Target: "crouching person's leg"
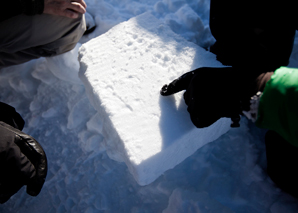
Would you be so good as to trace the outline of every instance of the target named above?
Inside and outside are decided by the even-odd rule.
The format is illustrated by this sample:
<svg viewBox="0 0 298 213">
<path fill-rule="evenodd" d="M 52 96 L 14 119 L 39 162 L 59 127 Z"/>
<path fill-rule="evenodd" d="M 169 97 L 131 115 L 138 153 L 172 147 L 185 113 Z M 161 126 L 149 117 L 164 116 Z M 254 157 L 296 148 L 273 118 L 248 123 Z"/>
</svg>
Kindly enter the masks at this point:
<svg viewBox="0 0 298 213">
<path fill-rule="evenodd" d="M 77 43 L 82 36 L 86 29 L 86 25 L 84 15 L 79 16 L 77 19 L 73 19 L 60 16 L 56 16 L 45 14 L 32 16 L 20 15 L 7 20 L 0 23 L 0 27 L 1 31 L 0 36 L 0 68 L 1 68 L 26 62 L 33 59 L 57 55 L 64 53 L 74 48 Z"/>
<path fill-rule="evenodd" d="M 298 155 L 298 148 L 290 144 L 277 133 L 273 131 L 268 131 L 265 138 L 266 146 L 267 166 L 267 170 L 268 174 L 272 180 L 276 183 L 276 185 L 286 192 L 293 196 L 298 198 L 298 181 L 297 183 L 298 177 L 297 169 Z"/>
</svg>

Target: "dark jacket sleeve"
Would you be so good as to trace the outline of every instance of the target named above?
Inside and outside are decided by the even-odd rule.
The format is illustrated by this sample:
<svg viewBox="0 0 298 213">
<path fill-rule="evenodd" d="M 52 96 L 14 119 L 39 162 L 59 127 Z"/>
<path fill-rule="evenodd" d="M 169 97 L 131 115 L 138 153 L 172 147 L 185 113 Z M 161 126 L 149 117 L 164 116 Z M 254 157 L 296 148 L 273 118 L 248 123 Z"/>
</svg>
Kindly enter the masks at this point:
<svg viewBox="0 0 298 213">
<path fill-rule="evenodd" d="M 210 27 L 212 34 L 216 40 L 217 49 L 214 52 L 223 64 L 235 66 L 251 65 L 251 67 L 259 67 L 268 68 L 268 71 L 274 70 L 282 66 L 287 66 L 292 51 L 295 33 L 298 23 L 297 14 L 294 10 L 295 0 L 274 1 L 264 0 L 238 1 L 240 0 L 211 0 L 210 11 Z"/>
<path fill-rule="evenodd" d="M 39 14 L 43 13 L 44 5 L 44 0 L 3 0 L 1 1 L 0 14 L 0 22 L 20 14 L 33 15 Z"/>
</svg>

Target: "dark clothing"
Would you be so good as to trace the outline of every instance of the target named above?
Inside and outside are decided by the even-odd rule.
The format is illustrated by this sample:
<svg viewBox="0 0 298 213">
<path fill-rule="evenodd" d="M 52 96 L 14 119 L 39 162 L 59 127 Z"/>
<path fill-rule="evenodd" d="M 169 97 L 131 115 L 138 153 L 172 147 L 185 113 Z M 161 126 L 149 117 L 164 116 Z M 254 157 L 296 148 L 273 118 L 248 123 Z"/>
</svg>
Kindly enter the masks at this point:
<svg viewBox="0 0 298 213">
<path fill-rule="evenodd" d="M 84 15 L 79 15 L 79 17 L 74 19 L 61 16 L 57 16 L 48 14 L 43 14 L 30 16 L 23 14 L 21 14 L 0 22 L 0 69 L 13 65 L 22 63 L 41 57 L 48 57 L 58 55 L 66 52 L 74 48 L 86 29 L 86 27 Z"/>
<path fill-rule="evenodd" d="M 254 0 L 250 1 L 228 0 L 211 0 L 210 11 L 210 30 L 217 42 L 209 50 L 218 56 L 216 57 L 222 64 L 232 66 L 248 76 L 252 76 L 259 71 L 259 75 L 248 88 L 248 93 L 247 97 L 250 97 L 258 91 L 263 91 L 273 72 L 282 66 L 288 65 L 294 42 L 295 33 L 298 28 L 298 21 L 296 10 L 296 0 L 285 0 L 280 2 L 267 0 Z M 298 183 L 297 185 L 298 174 L 295 169 L 298 159 L 298 148 L 292 145 L 275 131 L 270 130 L 266 135 L 267 172 L 270 177 L 279 187 L 293 196 L 298 197 Z M 290 128 L 285 123 L 279 122 L 285 128 Z M 279 113 L 286 113 L 288 109 L 279 111 Z M 267 92 L 266 88 L 262 97 Z M 240 79 L 242 82 L 248 79 Z M 267 103 L 268 105 L 273 106 L 274 104 Z M 260 106 L 258 112 L 260 114 Z"/>
<path fill-rule="evenodd" d="M 40 144 L 32 137 L 26 134 L 21 131 L 24 125 L 24 122 L 20 115 L 16 112 L 14 108 L 6 104 L 0 102 L 0 203 L 4 203 L 21 188 L 25 185 L 27 186 L 27 193 L 32 196 L 37 196 L 39 193 L 45 181 L 47 173 L 47 158 Z"/>
<path fill-rule="evenodd" d="M 295 30 L 298 29 L 298 19 L 295 15 L 294 8 L 295 10 L 294 0 L 286 0 L 282 2 L 278 2 L 266 0 L 251 1 L 225 0 L 211 0 L 210 11 L 210 27 L 212 34 L 216 39 L 216 43 L 211 49 L 217 56 L 218 60 L 225 65 L 229 65 L 241 67 L 257 67 L 267 71 L 273 71 L 281 66 L 285 66 L 288 64 L 290 55 L 292 51 L 295 33 Z"/>
<path fill-rule="evenodd" d="M 0 121 L 2 121 L 9 125 L 14 127 L 20 130 L 22 130 L 24 126 L 25 123 L 23 119 L 20 115 L 20 114 L 16 112 L 14 108 L 9 105 L 2 102 L 0 102 Z"/>
<path fill-rule="evenodd" d="M 298 198 L 298 181 L 297 183 L 298 177 L 297 169 L 298 155 L 298 148 L 290 144 L 277 133 L 273 131 L 267 131 L 265 139 L 266 146 L 267 166 L 267 172 L 270 177 L 276 184 L 280 188 L 293 196 Z"/>
<path fill-rule="evenodd" d="M 0 22 L 20 14 L 32 15 L 41 14 L 43 13 L 44 5 L 44 0 L 8 0 L 4 1 L 1 1 L 0 14 Z"/>
</svg>

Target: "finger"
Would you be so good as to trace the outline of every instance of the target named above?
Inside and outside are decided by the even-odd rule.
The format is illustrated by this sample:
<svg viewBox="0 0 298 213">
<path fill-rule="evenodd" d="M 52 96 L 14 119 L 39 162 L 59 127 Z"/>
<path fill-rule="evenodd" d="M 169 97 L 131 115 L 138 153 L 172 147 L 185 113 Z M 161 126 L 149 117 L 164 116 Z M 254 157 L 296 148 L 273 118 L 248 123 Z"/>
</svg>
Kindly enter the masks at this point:
<svg viewBox="0 0 298 213">
<path fill-rule="evenodd" d="M 216 114 L 206 114 L 205 110 L 201 110 L 194 107 L 192 106 L 194 105 L 190 104 L 189 105 L 187 109 L 190 115 L 191 120 L 194 125 L 198 128 L 203 128 L 208 127 L 214 123 L 219 119 L 222 118 Z"/>
<path fill-rule="evenodd" d="M 26 134 L 22 133 L 22 135 L 20 132 L 19 136 L 23 139 L 16 144 L 20 147 L 21 150 L 27 157 L 32 163 L 34 165 L 36 172 L 35 176 L 28 181 L 27 186 L 27 193 L 32 196 L 37 196 L 41 190 L 42 187 L 45 181 L 45 180 L 47 173 L 47 161 L 46 156 L 42 148 L 38 142 L 32 137 Z"/>
<path fill-rule="evenodd" d="M 86 9 L 87 7 L 87 5 L 84 0 L 76 0 L 71 2 L 76 2 L 80 4 Z"/>
<path fill-rule="evenodd" d="M 74 11 L 78 13 L 84 14 L 86 11 L 86 10 L 83 6 L 83 5 L 77 2 L 71 2 L 70 6 L 67 8 Z"/>
<path fill-rule="evenodd" d="M 63 16 L 70 18 L 73 18 L 74 19 L 79 17 L 79 13 L 76 12 L 72 10 L 68 9 L 64 10 L 61 14 L 57 14 Z"/>
<path fill-rule="evenodd" d="M 164 85 L 161 90 L 160 93 L 160 94 L 164 96 L 168 96 L 187 89 L 195 73 L 195 71 L 191 71 L 191 72 L 186 73 L 182 75 L 182 76 L 177 79 L 173 81 L 168 85 Z"/>
<path fill-rule="evenodd" d="M 210 126 L 216 122 L 216 121 L 220 119 L 220 117 L 216 117 L 212 116 L 207 118 L 208 117 L 197 117 L 191 116 L 191 120 L 194 125 L 198 128 L 205 128 Z"/>
<path fill-rule="evenodd" d="M 43 186 L 45 181 L 44 180 L 40 181 L 42 180 L 36 176 L 32 179 L 30 181 L 27 185 L 27 193 L 32 196 L 37 196 L 40 192 Z"/>
<path fill-rule="evenodd" d="M 203 97 L 198 98 L 192 94 L 191 93 L 190 91 L 186 91 L 185 94 L 184 98 L 187 105 L 188 105 L 187 110 L 189 112 L 192 123 L 198 128 L 204 128 L 209 126 L 216 122 L 217 120 L 221 118 L 216 111 L 217 110 L 213 110 L 213 102 L 208 103 L 204 102 L 205 98 Z M 207 113 L 211 111 L 213 113 Z"/>
</svg>

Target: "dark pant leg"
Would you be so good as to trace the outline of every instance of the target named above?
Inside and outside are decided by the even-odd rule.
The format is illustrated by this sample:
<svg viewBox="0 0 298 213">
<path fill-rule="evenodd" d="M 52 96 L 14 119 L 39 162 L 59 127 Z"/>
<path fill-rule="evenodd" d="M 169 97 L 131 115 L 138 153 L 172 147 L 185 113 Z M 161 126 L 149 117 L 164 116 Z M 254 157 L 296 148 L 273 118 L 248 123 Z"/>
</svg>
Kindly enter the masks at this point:
<svg viewBox="0 0 298 213">
<path fill-rule="evenodd" d="M 290 194 L 295 197 L 298 197 L 298 148 L 292 145 L 284 139 L 277 133 L 273 131 L 267 131 L 265 139 L 266 146 L 267 166 L 267 170 L 268 174 L 272 180 L 276 183 L 276 185 L 286 192 Z"/>
</svg>

